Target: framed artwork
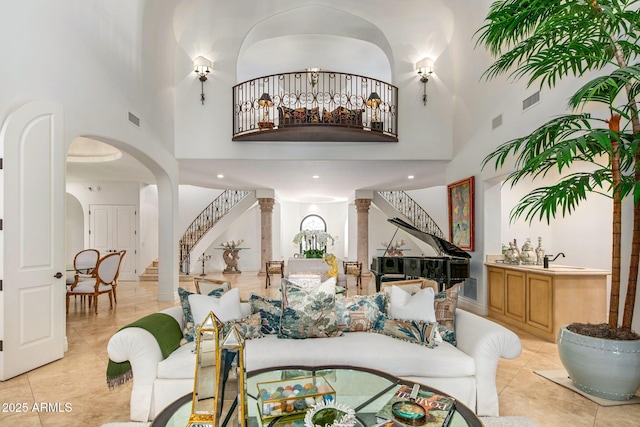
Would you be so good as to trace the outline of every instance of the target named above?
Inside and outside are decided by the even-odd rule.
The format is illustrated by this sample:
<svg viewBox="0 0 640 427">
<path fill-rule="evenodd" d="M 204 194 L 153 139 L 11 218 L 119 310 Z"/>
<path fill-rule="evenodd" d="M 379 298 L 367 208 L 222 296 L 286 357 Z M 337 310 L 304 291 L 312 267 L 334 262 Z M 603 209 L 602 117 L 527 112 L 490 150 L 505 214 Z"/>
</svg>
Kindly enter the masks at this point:
<svg viewBox="0 0 640 427">
<path fill-rule="evenodd" d="M 449 225 L 449 238 L 450 242 L 464 250 L 474 251 L 474 176 L 470 177 L 448 185 L 448 203 Z"/>
</svg>

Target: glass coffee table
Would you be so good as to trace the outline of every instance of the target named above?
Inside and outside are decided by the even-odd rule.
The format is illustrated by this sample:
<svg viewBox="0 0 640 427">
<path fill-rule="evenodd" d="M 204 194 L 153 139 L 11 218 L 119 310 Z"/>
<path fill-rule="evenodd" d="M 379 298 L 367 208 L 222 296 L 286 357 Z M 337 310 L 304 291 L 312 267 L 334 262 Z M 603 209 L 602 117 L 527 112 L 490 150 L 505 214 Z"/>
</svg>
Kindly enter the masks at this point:
<svg viewBox="0 0 640 427">
<path fill-rule="evenodd" d="M 299 377 L 323 376 L 335 391 L 335 399 L 337 403 L 344 404 L 355 410 L 358 426 L 363 427 L 370 427 L 378 423 L 376 414 L 402 385 L 413 386 L 413 383 L 399 379 L 382 372 L 353 367 L 323 367 L 319 368 L 299 367 L 283 367 L 251 372 L 247 376 L 247 393 L 248 425 L 254 427 L 304 427 L 303 415 L 290 415 L 262 420 L 259 411 L 258 383 L 266 383 Z M 162 411 L 154 420 L 151 427 L 184 427 L 189 419 L 191 408 L 192 392 L 174 402 Z M 454 412 L 448 425 L 452 427 L 479 427 L 483 425 L 473 411 L 460 402 L 456 402 Z M 222 415 L 219 425 L 223 427 L 237 424 L 234 402 L 225 402 L 226 410 L 223 406 L 223 412 L 233 411 L 229 416 Z M 421 389 L 445 395 L 442 391 L 421 385 Z"/>
</svg>

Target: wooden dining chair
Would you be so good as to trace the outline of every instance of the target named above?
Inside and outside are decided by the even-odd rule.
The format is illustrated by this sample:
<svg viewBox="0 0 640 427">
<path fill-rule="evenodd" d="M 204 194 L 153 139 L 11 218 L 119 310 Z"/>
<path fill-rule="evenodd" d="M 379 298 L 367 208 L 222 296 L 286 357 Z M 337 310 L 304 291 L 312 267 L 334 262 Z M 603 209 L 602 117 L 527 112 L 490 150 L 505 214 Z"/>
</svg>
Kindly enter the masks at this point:
<svg viewBox="0 0 640 427">
<path fill-rule="evenodd" d="M 270 276 L 273 274 L 278 274 L 282 278 L 284 274 L 284 261 L 266 261 L 266 271 L 265 288 L 269 287 L 271 283 Z"/>
<path fill-rule="evenodd" d="M 95 269 L 96 271 L 95 277 L 84 280 L 78 281 L 67 287 L 66 300 L 66 311 L 68 315 L 70 298 L 73 295 L 87 296 L 89 300 L 89 307 L 94 303 L 94 309 L 96 316 L 98 311 L 98 296 L 105 293 L 109 294 L 110 308 L 113 308 L 113 284 L 117 276 L 121 258 L 120 253 L 110 253 L 99 260 Z"/>
<path fill-rule="evenodd" d="M 362 274 L 362 263 L 358 262 L 354 262 L 344 261 L 343 264 L 343 269 L 346 276 L 347 280 L 345 280 L 345 288 L 347 288 L 348 276 L 351 275 L 356 277 L 356 288 L 362 288 L 362 284 L 361 280 Z"/>
<path fill-rule="evenodd" d="M 117 271 L 116 276 L 113 282 L 113 295 L 114 301 L 117 305 L 117 297 L 116 293 L 118 282 L 120 270 L 122 266 L 123 261 L 126 254 L 126 250 L 122 250 L 116 253 L 121 256 L 120 257 L 120 262 L 119 262 Z"/>
<path fill-rule="evenodd" d="M 73 265 L 74 269 L 74 274 L 67 277 L 67 285 L 71 285 L 77 280 L 74 276 L 79 276 L 79 278 L 84 279 L 91 277 L 94 271 L 100 256 L 100 252 L 95 249 L 84 249 L 75 254 Z"/>
</svg>

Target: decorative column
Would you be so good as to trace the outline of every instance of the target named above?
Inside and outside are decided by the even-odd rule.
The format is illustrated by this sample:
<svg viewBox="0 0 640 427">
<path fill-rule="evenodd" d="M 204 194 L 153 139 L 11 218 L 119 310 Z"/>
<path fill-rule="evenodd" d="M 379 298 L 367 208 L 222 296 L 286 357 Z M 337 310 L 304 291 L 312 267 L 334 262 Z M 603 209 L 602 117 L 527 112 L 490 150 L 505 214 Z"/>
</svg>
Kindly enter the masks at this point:
<svg viewBox="0 0 640 427">
<path fill-rule="evenodd" d="M 273 207 L 275 202 L 275 198 L 258 198 L 258 200 L 261 212 L 261 263 L 258 275 L 261 276 L 266 275 L 266 262 L 272 260 L 272 221 Z"/>
<path fill-rule="evenodd" d="M 362 264 L 362 271 L 361 275 L 366 276 L 370 276 L 371 274 L 369 267 L 369 255 L 368 251 L 369 245 L 369 223 L 368 218 L 371 199 L 355 199 L 355 203 L 357 214 L 357 261 Z"/>
</svg>

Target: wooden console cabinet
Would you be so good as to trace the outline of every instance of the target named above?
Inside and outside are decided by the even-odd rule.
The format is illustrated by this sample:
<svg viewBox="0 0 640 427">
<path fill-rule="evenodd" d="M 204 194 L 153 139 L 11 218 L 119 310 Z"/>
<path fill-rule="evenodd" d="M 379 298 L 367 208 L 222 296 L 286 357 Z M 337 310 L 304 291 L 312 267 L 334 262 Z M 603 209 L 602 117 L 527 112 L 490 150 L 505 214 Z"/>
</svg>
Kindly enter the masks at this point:
<svg viewBox="0 0 640 427">
<path fill-rule="evenodd" d="M 537 336 L 555 343 L 560 326 L 575 322 L 603 323 L 607 321 L 607 277 L 610 271 L 577 267 L 561 266 L 553 266 L 546 270 L 539 266 L 525 266 L 491 263 L 487 263 L 488 294 L 488 309 L 489 317 L 517 327 Z"/>
</svg>

